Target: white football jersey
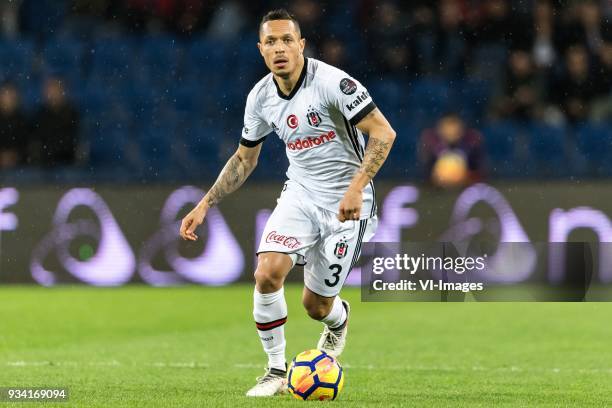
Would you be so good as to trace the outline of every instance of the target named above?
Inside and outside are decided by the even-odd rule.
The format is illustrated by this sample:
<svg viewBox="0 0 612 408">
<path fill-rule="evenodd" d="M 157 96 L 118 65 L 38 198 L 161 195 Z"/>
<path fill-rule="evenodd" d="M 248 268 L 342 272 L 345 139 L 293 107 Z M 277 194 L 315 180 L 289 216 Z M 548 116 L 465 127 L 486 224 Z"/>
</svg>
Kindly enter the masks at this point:
<svg viewBox="0 0 612 408">
<path fill-rule="evenodd" d="M 284 95 L 280 90 L 271 72 L 254 86 L 247 98 L 241 144 L 251 148 L 262 142 L 273 130 L 285 144 L 290 165 L 286 173 L 287 177 L 307 190 L 316 205 L 334 212 L 338 211 L 339 203 L 363 160 L 365 143 L 363 134 L 354 126 L 376 107 L 365 87 L 343 71 L 316 59 L 305 58 L 304 67 L 297 83 L 290 95 Z M 363 192 L 363 203 L 361 219 L 373 217 L 376 213 L 374 184 L 370 182 Z"/>
</svg>

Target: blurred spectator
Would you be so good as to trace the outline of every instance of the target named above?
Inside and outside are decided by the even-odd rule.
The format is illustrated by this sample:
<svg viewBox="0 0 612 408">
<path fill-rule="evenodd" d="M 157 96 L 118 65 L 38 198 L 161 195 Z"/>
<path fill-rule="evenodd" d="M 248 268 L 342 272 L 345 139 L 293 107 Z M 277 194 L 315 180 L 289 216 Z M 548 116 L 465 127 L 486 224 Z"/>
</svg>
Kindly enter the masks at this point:
<svg viewBox="0 0 612 408">
<path fill-rule="evenodd" d="M 210 27 L 208 29 L 207 35 L 214 38 L 221 39 L 229 39 L 235 37 L 247 26 L 248 22 L 246 12 L 240 2 L 232 0 L 228 0 L 220 4 L 213 16 Z M 184 32 L 194 31 L 188 28 L 194 26 L 193 22 L 198 19 L 197 14 L 192 10 L 187 9 L 179 20 L 179 22 Z"/>
<path fill-rule="evenodd" d="M 124 0 L 73 0 L 70 9 L 71 13 L 67 18 L 65 25 L 62 29 L 63 35 L 74 36 L 84 40 L 92 40 L 100 26 L 106 19 L 105 32 L 116 32 L 120 30 L 120 24 L 123 20 L 119 17 L 124 6 L 123 4 Z"/>
<path fill-rule="evenodd" d="M 585 0 L 566 7 L 566 12 L 567 20 L 562 28 L 560 45 L 563 47 L 577 43 L 584 45 L 591 55 L 596 55 L 605 37 L 610 34 L 610 24 L 603 18 L 600 6 L 595 0 Z"/>
<path fill-rule="evenodd" d="M 550 91 L 551 98 L 565 116 L 566 120 L 572 123 L 579 122 L 585 120 L 588 115 L 591 103 L 601 92 L 591 69 L 589 59 L 586 48 L 581 45 L 573 45 L 567 49 L 565 59 L 565 72 L 552 83 L 552 88 Z"/>
<path fill-rule="evenodd" d="M 410 37 L 408 20 L 394 2 L 390 1 L 384 1 L 377 4 L 373 15 L 366 28 L 368 32 L 370 49 L 369 47 L 370 55 L 369 61 L 374 64 L 373 70 L 382 75 L 387 74 L 405 74 L 413 71 L 414 67 L 414 52 L 411 39 L 416 35 Z M 414 16 L 418 16 L 424 14 L 423 10 L 419 10 Z"/>
<path fill-rule="evenodd" d="M 306 46 L 309 55 L 316 55 L 321 51 L 323 37 L 326 33 L 325 26 L 325 21 L 322 14 L 326 7 L 325 2 L 310 0 L 296 0 L 291 3 L 290 12 L 294 14 L 300 24 L 302 35 L 307 38 Z"/>
<path fill-rule="evenodd" d="M 72 13 L 83 15 L 93 16 L 98 17 L 105 17 L 107 13 L 111 7 L 112 0 L 72 0 L 72 4 L 71 9 Z"/>
<path fill-rule="evenodd" d="M 141 32 L 145 32 L 150 25 L 150 22 L 153 17 L 153 9 L 146 0 L 125 0 L 123 6 L 124 8 L 121 13 L 124 16 L 126 25 L 130 31 Z"/>
<path fill-rule="evenodd" d="M 12 37 L 16 36 L 19 30 L 19 8 L 21 4 L 22 0 L 15 0 L 11 1 L 3 1 L 0 5 L 0 27 L 3 35 L 8 37 Z"/>
<path fill-rule="evenodd" d="M 47 38 L 57 32 L 62 25 L 69 10 L 69 0 L 21 0 L 21 4 L 19 10 L 19 18 L 20 30 L 25 33 L 32 34 L 42 39 Z"/>
<path fill-rule="evenodd" d="M 356 2 L 332 2 L 328 0 L 296 0 L 288 6 L 300 21 L 307 44 L 307 54 L 357 74 L 380 93 L 381 104 L 388 101 L 390 112 L 396 111 L 399 120 L 415 123 L 431 123 L 443 111 L 459 101 L 464 115 L 474 122 L 484 119 L 483 112 L 516 121 L 540 119 L 555 123 L 612 119 L 612 48 L 610 34 L 611 0 L 415 0 L 360 0 Z M 112 127 L 117 116 L 141 117 L 160 110 L 170 94 L 189 113 L 203 107 L 204 120 L 210 120 L 223 107 L 240 106 L 251 75 L 202 64 L 188 66 L 195 51 L 215 57 L 219 46 L 217 39 L 230 39 L 241 52 L 246 42 L 252 43 L 258 21 L 268 9 L 288 5 L 282 1 L 260 2 L 233 0 L 0 0 L 0 30 L 6 38 L 0 45 L 0 78 L 38 77 L 45 66 L 41 62 L 56 61 L 57 69 L 71 73 L 73 82 L 83 78 L 79 93 L 84 113 L 95 115 L 85 121 Z M 79 114 L 64 97 L 49 97 L 35 118 L 34 135 L 41 141 L 23 154 L 20 147 L 2 155 L 11 166 L 24 161 L 21 155 L 49 165 L 73 162 Z M 123 60 L 125 49 L 140 51 L 160 70 L 148 71 L 136 80 L 109 90 L 99 74 L 107 56 L 110 76 L 116 77 L 114 60 Z M 186 37 L 171 46 L 156 47 L 166 36 L 156 36 L 143 42 L 128 35 L 135 29 L 147 34 L 163 31 Z M 120 43 L 124 41 L 130 47 L 110 47 L 94 57 L 88 45 L 110 35 Z M 441 135 L 459 121 L 445 120 L 429 134 Z M 232 128 L 234 113 L 214 119 L 221 128 Z M 121 101 L 126 113 L 109 112 L 109 97 Z M 230 92 L 219 84 L 238 75 L 241 84 Z M 46 94 L 63 93 L 60 83 L 47 87 Z M 204 36 L 193 49 L 189 40 L 201 32 Z M 438 159 L 428 162 L 432 172 L 438 175 Z M 15 129 L 5 117 L 0 130 Z M 184 118 L 172 115 L 172 127 Z M 25 137 L 10 140 L 34 140 L 27 131 Z M 180 85 L 176 93 L 169 89 L 168 84 Z M 458 164 L 452 157 L 440 163 Z M 127 29 L 113 22 L 130 22 Z M 33 95 L 28 92 L 24 101 L 31 102 Z M 471 172 L 468 159 L 466 172 Z"/>
<path fill-rule="evenodd" d="M 166 22 L 177 34 L 188 37 L 200 31 L 204 30 L 207 26 L 206 16 L 212 14 L 206 7 L 205 3 L 209 5 L 214 2 L 204 2 L 203 0 L 173 0 L 166 3 L 174 3 L 174 8 L 166 12 Z M 241 9 L 238 4 L 236 7 L 237 13 L 235 15 L 237 19 L 235 22 L 237 29 L 242 28 L 240 22 L 243 20 L 238 20 Z M 235 2 L 229 2 L 230 5 Z"/>
<path fill-rule="evenodd" d="M 603 94 L 602 97 L 594 102 L 591 113 L 591 119 L 595 121 L 603 121 L 605 120 L 612 121 L 612 41 L 607 41 L 602 44 L 599 54 L 597 72 L 596 74 L 598 78 L 597 84 Z"/>
<path fill-rule="evenodd" d="M 439 27 L 436 14 L 434 7 L 430 4 L 423 3 L 413 7 L 411 11 L 412 19 L 412 23 L 411 27 L 407 28 L 405 35 L 409 37 L 406 41 L 409 45 L 407 49 L 411 62 L 411 71 L 421 74 L 429 75 L 437 72 L 440 61 L 438 57 L 439 43 L 443 41 Z M 402 12 L 401 17 L 406 12 L 399 9 Z M 397 41 L 401 41 L 398 37 Z"/>
<path fill-rule="evenodd" d="M 596 72 L 598 89 L 599 89 L 601 93 L 608 93 L 612 92 L 612 40 L 610 41 L 603 42 L 599 49 L 597 61 L 597 68 Z"/>
<path fill-rule="evenodd" d="M 538 68 L 543 68 L 547 69 L 552 67 L 557 58 L 557 53 L 555 47 L 555 36 L 556 28 L 554 7 L 551 0 L 537 0 L 534 7 L 534 14 L 533 18 L 534 22 L 533 56 L 535 64 Z"/>
<path fill-rule="evenodd" d="M 343 43 L 336 39 L 332 38 L 323 42 L 321 48 L 321 57 L 322 61 L 342 69 L 348 70 L 350 68 L 346 66 L 346 50 Z"/>
<path fill-rule="evenodd" d="M 475 28 L 473 35 L 473 41 L 479 45 L 493 44 L 520 47 L 525 47 L 531 40 L 531 33 L 525 29 L 526 25 L 518 15 L 513 14 L 508 0 L 489 0 L 482 2 L 482 14 L 480 22 Z"/>
<path fill-rule="evenodd" d="M 33 133 L 35 139 L 40 146 L 40 162 L 45 166 L 68 165 L 75 163 L 78 145 L 79 113 L 66 96 L 66 90 L 62 81 L 58 78 L 49 78 L 44 82 L 43 97 L 43 104 L 33 119 Z"/>
<path fill-rule="evenodd" d="M 213 6 L 217 6 L 216 2 L 206 2 L 203 0 L 124 0 L 124 12 L 129 29 L 138 32 L 155 32 L 165 29 L 175 32 L 179 34 L 188 36 L 195 32 L 205 29 L 209 21 L 213 16 Z"/>
<path fill-rule="evenodd" d="M 20 100 L 18 91 L 14 84 L 6 81 L 0 89 L 0 169 L 12 168 L 27 161 L 28 141 L 28 131 L 26 121 L 20 106 Z"/>
<path fill-rule="evenodd" d="M 588 0 L 580 5 L 580 22 L 586 46 L 592 54 L 597 54 L 603 42 L 604 36 L 609 27 L 602 18 L 600 6 L 595 0 Z"/>
<path fill-rule="evenodd" d="M 462 75 L 464 70 L 467 45 L 465 39 L 466 28 L 463 24 L 463 19 L 458 0 L 441 0 L 439 6 L 439 27 L 436 34 L 435 56 L 436 68 L 433 72 L 449 76 Z"/>
<path fill-rule="evenodd" d="M 601 0 L 601 5 L 602 9 L 601 9 L 603 17 L 610 21 L 612 20 L 612 1 L 608 0 Z"/>
<path fill-rule="evenodd" d="M 502 90 L 497 98 L 495 112 L 496 116 L 523 121 L 534 119 L 539 116 L 542 100 L 542 88 L 541 83 L 536 72 L 532 58 L 528 51 L 519 49 L 512 51 L 509 58 L 508 67 L 505 80 L 502 86 Z"/>
<path fill-rule="evenodd" d="M 477 130 L 467 128 L 460 116 L 454 113 L 449 113 L 440 118 L 435 129 L 426 129 L 421 136 L 420 148 L 421 159 L 429 179 L 434 185 L 445 188 L 460 187 L 479 180 L 483 177 L 482 161 L 481 136 Z"/>
<path fill-rule="evenodd" d="M 476 6 L 473 15 L 468 19 L 469 23 L 470 66 L 468 70 L 478 77 L 496 83 L 503 80 L 504 66 L 507 59 L 507 51 L 509 47 L 520 48 L 530 47 L 533 40 L 532 30 L 529 23 L 524 16 L 515 13 L 507 0 L 498 0 L 482 1 L 475 1 Z M 469 8 L 473 7 L 471 2 L 464 1 L 465 6 Z"/>
</svg>

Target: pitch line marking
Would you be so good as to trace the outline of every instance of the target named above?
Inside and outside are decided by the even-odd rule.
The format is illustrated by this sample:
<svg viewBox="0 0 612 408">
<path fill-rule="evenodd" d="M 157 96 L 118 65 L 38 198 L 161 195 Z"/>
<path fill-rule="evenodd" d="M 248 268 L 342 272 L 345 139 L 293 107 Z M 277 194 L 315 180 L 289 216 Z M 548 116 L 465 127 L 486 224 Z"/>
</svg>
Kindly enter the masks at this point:
<svg viewBox="0 0 612 408">
<path fill-rule="evenodd" d="M 116 360 L 112 360 L 110 361 L 99 361 L 95 362 L 93 361 L 80 363 L 75 361 L 9 361 L 5 363 L 6 366 L 17 367 L 52 366 L 68 366 L 72 367 L 81 366 L 104 366 L 108 367 L 129 366 L 148 366 L 164 368 L 207 368 L 211 366 L 206 363 L 193 361 L 189 362 L 156 362 L 140 364 L 141 363 L 123 363 Z"/>
<path fill-rule="evenodd" d="M 477 366 L 465 367 L 410 365 L 406 366 L 392 365 L 387 366 L 381 365 L 373 365 L 343 364 L 344 368 L 353 370 L 408 371 L 447 371 L 451 372 L 470 371 L 495 372 L 532 372 L 553 373 L 558 374 L 563 373 L 598 374 L 596 373 L 612 374 L 612 368 L 561 368 L 557 367 L 549 368 L 509 366 L 505 367 L 491 367 Z M 213 366 L 209 363 L 193 361 L 181 362 L 168 362 L 124 363 L 116 360 L 104 361 L 76 362 L 78 361 L 31 361 L 18 360 L 14 361 L 7 361 L 0 364 L 9 367 L 20 367 L 61 366 L 70 367 L 89 366 L 112 367 L 131 367 L 146 366 L 160 368 L 187 368 L 194 369 L 209 368 Z M 232 366 L 239 369 L 256 369 L 263 368 L 264 364 L 247 363 L 237 363 Z"/>
</svg>

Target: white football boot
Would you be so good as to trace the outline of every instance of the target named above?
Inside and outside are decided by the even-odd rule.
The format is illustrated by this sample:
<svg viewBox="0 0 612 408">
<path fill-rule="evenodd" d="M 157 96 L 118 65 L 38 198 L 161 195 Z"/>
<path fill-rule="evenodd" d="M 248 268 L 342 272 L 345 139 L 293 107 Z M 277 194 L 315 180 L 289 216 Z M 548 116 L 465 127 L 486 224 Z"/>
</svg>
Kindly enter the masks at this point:
<svg viewBox="0 0 612 408">
<path fill-rule="evenodd" d="M 347 316 L 346 320 L 343 326 L 337 329 L 331 329 L 326 325 L 324 326 L 324 330 L 317 345 L 317 349 L 321 350 L 333 357 L 337 358 L 342 352 L 345 346 L 348 328 L 348 323 L 350 312 L 350 306 L 348 302 L 344 300 L 341 300 L 346 310 Z"/>
<path fill-rule="evenodd" d="M 247 391 L 246 396 L 251 397 L 267 397 L 285 393 L 287 392 L 287 373 L 288 372 L 273 368 L 266 368 L 266 372 L 263 376 L 256 378 L 257 384 Z"/>
</svg>

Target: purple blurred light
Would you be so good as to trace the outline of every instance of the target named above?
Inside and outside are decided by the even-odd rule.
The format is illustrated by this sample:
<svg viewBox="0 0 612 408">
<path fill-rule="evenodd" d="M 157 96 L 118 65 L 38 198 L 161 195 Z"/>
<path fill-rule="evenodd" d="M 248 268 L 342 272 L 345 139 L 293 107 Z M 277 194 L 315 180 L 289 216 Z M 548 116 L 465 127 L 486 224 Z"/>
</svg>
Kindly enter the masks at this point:
<svg viewBox="0 0 612 408">
<path fill-rule="evenodd" d="M 244 255 L 236 239 L 229 228 L 218 208 L 211 208 L 208 212 L 203 227 L 207 229 L 207 240 L 201 254 L 194 258 L 186 258 L 180 255 L 178 247 L 179 239 L 178 231 L 180 223 L 176 219 L 179 212 L 185 205 L 197 203 L 205 195 L 203 190 L 191 186 L 185 186 L 174 191 L 167 199 L 161 213 L 161 229 L 144 243 L 138 263 L 138 271 L 142 278 L 151 285 L 160 286 L 182 283 L 186 280 L 207 285 L 223 285 L 236 281 L 240 276 L 244 268 Z M 158 250 L 163 250 L 167 261 L 172 271 L 162 271 L 155 269 L 152 265 L 152 259 Z"/>
<path fill-rule="evenodd" d="M 483 225 L 482 221 L 469 215 L 472 208 L 479 202 L 483 202 L 489 205 L 495 212 L 499 218 L 500 233 L 499 243 L 515 242 L 524 243 L 524 245 L 498 245 L 497 251 L 493 254 L 488 254 L 485 270 L 473 272 L 488 282 L 510 283 L 523 281 L 529 277 L 535 269 L 537 262 L 537 255 L 516 215 L 503 195 L 497 189 L 482 183 L 478 183 L 464 190 L 456 201 L 451 217 L 451 228 L 441 237 L 441 241 L 449 241 L 457 243 L 458 247 L 466 246 L 466 242 L 482 231 Z"/>
<path fill-rule="evenodd" d="M 588 207 L 578 207 L 567 211 L 557 208 L 552 211 L 549 220 L 549 242 L 554 243 L 566 243 L 572 230 L 580 228 L 587 228 L 592 230 L 597 234 L 600 243 L 604 243 L 604 245 L 599 245 L 599 278 L 601 282 L 606 283 L 612 282 L 612 253 L 610 244 L 612 241 L 612 223 L 606 214 L 601 211 Z M 560 283 L 563 279 L 565 275 L 565 267 L 566 249 L 565 245 L 550 245 L 549 256 L 549 278 L 552 283 Z"/>
<path fill-rule="evenodd" d="M 82 281 L 97 286 L 111 286 L 120 285 L 130 280 L 134 272 L 135 260 L 133 252 L 115 219 L 103 199 L 91 189 L 81 188 L 76 188 L 67 192 L 59 202 L 53 218 L 53 229 L 34 250 L 31 263 L 31 272 L 34 279 L 44 285 L 51 285 L 57 282 L 56 272 L 46 269 L 43 264 L 46 257 L 55 250 L 58 259 L 65 270 Z M 96 253 L 86 261 L 82 261 L 72 256 L 68 250 L 70 241 L 83 234 L 99 239 Z M 69 215 L 77 206 L 85 206 L 91 209 L 99 219 L 99 230 L 92 221 L 83 220 L 68 222 Z"/>
<path fill-rule="evenodd" d="M 3 212 L 3 210 L 17 203 L 19 199 L 19 192 L 14 188 L 2 188 L 0 191 L 0 231 L 13 231 L 17 229 L 18 225 L 18 219 L 15 214 Z"/>
</svg>

